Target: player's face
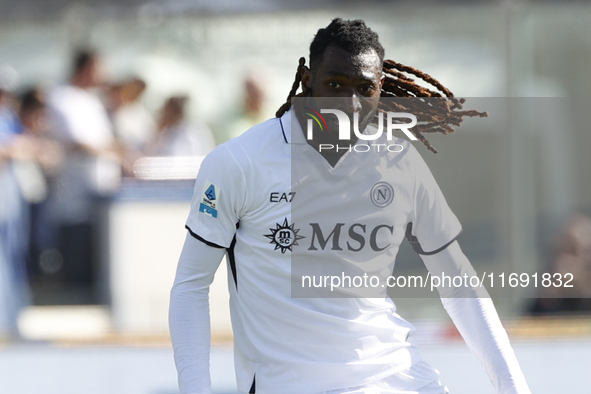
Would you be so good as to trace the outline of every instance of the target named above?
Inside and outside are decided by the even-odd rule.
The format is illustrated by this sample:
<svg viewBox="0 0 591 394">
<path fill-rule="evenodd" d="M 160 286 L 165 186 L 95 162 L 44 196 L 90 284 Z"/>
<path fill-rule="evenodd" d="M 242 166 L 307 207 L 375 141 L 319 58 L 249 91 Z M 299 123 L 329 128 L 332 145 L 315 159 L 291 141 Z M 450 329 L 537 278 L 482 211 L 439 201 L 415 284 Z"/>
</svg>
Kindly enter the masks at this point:
<svg viewBox="0 0 591 394">
<path fill-rule="evenodd" d="M 302 81 L 309 89 L 311 97 L 325 97 L 340 98 L 344 100 L 338 100 L 339 109 L 349 113 L 359 112 L 360 129 L 364 129 L 371 120 L 377 108 L 384 77 L 382 73 L 382 63 L 374 48 L 359 54 L 354 54 L 338 47 L 330 46 L 326 49 L 322 62 L 313 70 L 305 69 Z"/>
</svg>

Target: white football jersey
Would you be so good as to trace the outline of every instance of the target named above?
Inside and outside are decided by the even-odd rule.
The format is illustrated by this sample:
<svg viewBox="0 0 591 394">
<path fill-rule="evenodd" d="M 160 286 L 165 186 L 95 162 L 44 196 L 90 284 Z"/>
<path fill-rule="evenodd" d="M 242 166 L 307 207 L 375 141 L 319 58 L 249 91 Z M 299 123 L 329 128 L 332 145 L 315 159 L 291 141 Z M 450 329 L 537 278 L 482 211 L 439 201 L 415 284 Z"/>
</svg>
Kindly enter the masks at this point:
<svg viewBox="0 0 591 394">
<path fill-rule="evenodd" d="M 400 139 L 380 142 L 401 144 L 401 152 L 373 149 L 367 152 L 349 151 L 333 167 L 308 143 L 298 122 L 293 123 L 290 110 L 283 117 L 269 120 L 215 149 L 203 162 L 197 180 L 187 228 L 194 237 L 214 247 L 228 248 L 232 321 L 235 338 L 235 363 L 239 390 L 248 392 L 256 380 L 256 394 L 277 393 L 315 393 L 374 382 L 409 368 L 421 361 L 417 348 L 407 340 L 413 326 L 395 313 L 395 305 L 386 295 L 386 288 L 370 289 L 373 294 L 352 286 L 337 289 L 305 287 L 302 276 L 337 275 L 341 273 L 385 277 L 392 273 L 397 252 L 405 236 L 411 240 L 416 250 L 426 254 L 435 253 L 453 242 L 461 232 L 460 223 L 451 211 L 425 163 L 411 143 Z"/>
</svg>

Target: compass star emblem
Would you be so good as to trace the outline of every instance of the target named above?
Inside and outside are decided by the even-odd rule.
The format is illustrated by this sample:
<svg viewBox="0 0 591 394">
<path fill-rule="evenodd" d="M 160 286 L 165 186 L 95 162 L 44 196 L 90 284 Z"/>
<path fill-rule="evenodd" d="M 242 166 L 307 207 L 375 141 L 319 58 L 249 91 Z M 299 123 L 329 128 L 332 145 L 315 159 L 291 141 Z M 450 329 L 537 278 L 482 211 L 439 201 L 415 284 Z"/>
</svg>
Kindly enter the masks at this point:
<svg viewBox="0 0 591 394">
<path fill-rule="evenodd" d="M 263 235 L 270 239 L 270 243 L 275 244 L 275 250 L 280 249 L 283 255 L 287 250 L 292 251 L 292 245 L 298 245 L 298 240 L 305 238 L 306 237 L 298 235 L 299 229 L 295 229 L 293 224 L 289 225 L 287 218 L 285 218 L 283 224 L 276 223 L 276 229 L 270 228 L 271 234 Z"/>
</svg>

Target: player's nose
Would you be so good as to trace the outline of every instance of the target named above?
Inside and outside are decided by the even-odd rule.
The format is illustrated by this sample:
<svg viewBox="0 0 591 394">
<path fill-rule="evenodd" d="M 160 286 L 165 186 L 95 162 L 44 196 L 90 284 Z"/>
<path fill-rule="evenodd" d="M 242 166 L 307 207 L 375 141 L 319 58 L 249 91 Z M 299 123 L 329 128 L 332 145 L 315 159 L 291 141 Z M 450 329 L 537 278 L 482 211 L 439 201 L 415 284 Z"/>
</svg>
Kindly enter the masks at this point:
<svg viewBox="0 0 591 394">
<path fill-rule="evenodd" d="M 337 103 L 337 108 L 347 113 L 351 113 L 360 112 L 362 109 L 362 104 L 360 98 L 357 94 L 353 93 L 349 96 L 340 98 Z"/>
</svg>

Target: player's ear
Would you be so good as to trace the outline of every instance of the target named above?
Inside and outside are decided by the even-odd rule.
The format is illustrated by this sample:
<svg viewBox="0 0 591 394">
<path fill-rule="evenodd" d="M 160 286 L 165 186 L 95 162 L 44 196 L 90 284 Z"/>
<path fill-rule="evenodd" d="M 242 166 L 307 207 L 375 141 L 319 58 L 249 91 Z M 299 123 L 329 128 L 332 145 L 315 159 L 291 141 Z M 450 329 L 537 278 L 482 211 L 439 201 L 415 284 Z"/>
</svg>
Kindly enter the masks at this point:
<svg viewBox="0 0 591 394">
<path fill-rule="evenodd" d="M 313 78 L 313 74 L 311 70 L 306 66 L 302 66 L 302 89 L 304 94 L 307 95 L 310 91 L 312 83 Z"/>
<path fill-rule="evenodd" d="M 382 73 L 380 80 L 380 89 L 382 89 L 385 81 L 385 75 Z"/>
</svg>

